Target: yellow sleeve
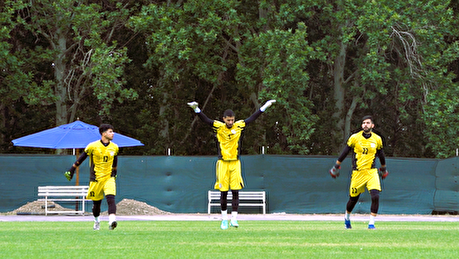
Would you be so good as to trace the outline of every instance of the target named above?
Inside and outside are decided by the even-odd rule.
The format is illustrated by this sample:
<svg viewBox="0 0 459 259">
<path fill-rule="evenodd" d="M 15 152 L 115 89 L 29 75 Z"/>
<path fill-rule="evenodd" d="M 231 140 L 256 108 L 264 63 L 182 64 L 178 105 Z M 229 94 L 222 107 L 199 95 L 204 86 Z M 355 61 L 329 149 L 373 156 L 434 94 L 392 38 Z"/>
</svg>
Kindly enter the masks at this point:
<svg viewBox="0 0 459 259">
<path fill-rule="evenodd" d="M 233 124 L 236 126 L 243 128 L 245 128 L 246 124 L 244 120 L 241 120 L 237 121 Z"/>
<path fill-rule="evenodd" d="M 352 136 L 348 139 L 347 144 L 349 147 L 353 148 L 355 147 L 356 139 L 356 134 L 352 134 L 354 135 L 350 135 Z"/>
<path fill-rule="evenodd" d="M 215 131 L 219 128 L 225 125 L 225 123 L 215 120 L 214 120 L 213 124 L 213 128 Z"/>
<path fill-rule="evenodd" d="M 115 144 L 116 148 L 115 155 L 116 157 L 119 153 L 119 149 L 118 145 Z"/>
<path fill-rule="evenodd" d="M 89 155 L 92 154 L 92 153 L 94 149 L 94 144 L 92 144 L 95 142 L 93 142 L 89 144 L 88 144 L 84 151 L 86 153 Z"/>
</svg>

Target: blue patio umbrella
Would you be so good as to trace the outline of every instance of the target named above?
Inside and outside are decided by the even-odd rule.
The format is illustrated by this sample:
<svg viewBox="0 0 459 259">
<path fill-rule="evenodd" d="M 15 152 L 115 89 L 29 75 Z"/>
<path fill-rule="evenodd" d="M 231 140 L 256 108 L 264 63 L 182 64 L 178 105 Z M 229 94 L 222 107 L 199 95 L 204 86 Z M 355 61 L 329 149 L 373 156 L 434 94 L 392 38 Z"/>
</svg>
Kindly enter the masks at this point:
<svg viewBox="0 0 459 259">
<path fill-rule="evenodd" d="M 11 142 L 16 146 L 58 149 L 76 149 L 78 158 L 78 149 L 85 148 L 88 144 L 101 138 L 98 127 L 97 127 L 78 120 L 72 123 L 63 125 L 53 128 L 35 133 L 16 139 Z M 113 142 L 116 143 L 119 147 L 144 146 L 140 141 L 115 132 Z M 78 185 L 79 179 L 78 169 L 77 171 L 76 178 L 76 185 Z"/>
<path fill-rule="evenodd" d="M 44 148 L 59 149 L 74 149 L 85 148 L 88 144 L 101 138 L 98 127 L 77 120 L 77 121 L 39 132 L 19 138 L 12 141 L 15 146 Z M 115 132 L 113 142 L 117 144 L 119 147 L 144 146 L 140 141 Z"/>
</svg>

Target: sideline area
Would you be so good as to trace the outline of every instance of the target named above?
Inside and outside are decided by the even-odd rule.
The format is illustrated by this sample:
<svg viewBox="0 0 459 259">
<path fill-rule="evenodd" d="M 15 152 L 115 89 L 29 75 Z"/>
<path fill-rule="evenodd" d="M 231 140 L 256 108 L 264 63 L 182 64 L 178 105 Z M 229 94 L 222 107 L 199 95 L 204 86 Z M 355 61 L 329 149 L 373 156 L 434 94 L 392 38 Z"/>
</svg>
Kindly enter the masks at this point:
<svg viewBox="0 0 459 259">
<path fill-rule="evenodd" d="M 254 220 L 293 221 L 342 221 L 344 216 L 341 214 L 290 214 L 277 213 L 273 214 L 238 214 L 238 221 Z M 117 216 L 117 221 L 217 221 L 221 220 L 220 214 L 170 214 L 168 215 L 151 215 Z M 89 215 L 84 216 L 78 215 L 52 215 L 48 216 L 40 215 L 10 215 L 6 216 L 0 216 L 0 222 L 29 221 L 93 221 L 93 217 Z M 415 221 L 438 222 L 459 222 L 459 216 L 451 215 L 377 215 L 377 221 Z M 350 216 L 352 221 L 359 221 L 363 222 L 368 221 L 370 215 L 364 214 L 355 214 Z M 101 220 L 108 220 L 108 216 L 101 216 Z"/>
</svg>

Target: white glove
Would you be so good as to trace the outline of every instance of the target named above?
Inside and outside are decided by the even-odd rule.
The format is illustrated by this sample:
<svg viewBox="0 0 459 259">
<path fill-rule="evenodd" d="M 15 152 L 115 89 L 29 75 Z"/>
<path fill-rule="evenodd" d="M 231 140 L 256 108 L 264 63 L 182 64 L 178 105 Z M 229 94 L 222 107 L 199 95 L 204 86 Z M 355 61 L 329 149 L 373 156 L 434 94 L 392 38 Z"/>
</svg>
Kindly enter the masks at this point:
<svg viewBox="0 0 459 259">
<path fill-rule="evenodd" d="M 198 103 L 194 101 L 192 102 L 190 102 L 186 104 L 196 112 L 194 113 L 200 113 L 201 111 L 199 107 L 198 108 Z"/>
<path fill-rule="evenodd" d="M 336 165 L 332 167 L 329 171 L 330 174 L 333 179 L 334 177 L 334 179 L 340 175 L 339 170 L 341 168 L 340 165 L 336 164 L 334 164 Z"/>
<path fill-rule="evenodd" d="M 264 111 L 274 103 L 277 101 L 275 100 L 270 100 L 266 102 L 260 109 L 260 111 L 264 112 Z"/>
</svg>

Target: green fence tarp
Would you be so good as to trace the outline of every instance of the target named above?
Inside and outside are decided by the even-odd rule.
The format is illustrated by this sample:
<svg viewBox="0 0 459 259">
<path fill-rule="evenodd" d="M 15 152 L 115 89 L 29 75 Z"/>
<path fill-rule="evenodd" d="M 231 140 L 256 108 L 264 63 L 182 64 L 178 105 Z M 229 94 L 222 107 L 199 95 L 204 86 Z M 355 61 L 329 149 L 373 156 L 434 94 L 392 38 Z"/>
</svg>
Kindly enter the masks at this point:
<svg viewBox="0 0 459 259">
<path fill-rule="evenodd" d="M 336 157 L 326 156 L 300 156 L 254 155 L 241 157 L 246 190 L 266 190 L 268 199 L 268 213 L 343 213 L 348 197 L 351 166 L 349 157 L 343 162 L 340 178 L 332 179 L 327 172 L 334 164 Z M 171 156 L 120 156 L 118 164 L 117 195 L 117 202 L 126 198 L 144 202 L 159 209 L 175 213 L 207 213 L 207 191 L 213 188 L 215 177 L 215 169 L 216 157 L 185 156 L 181 157 Z M 390 175 L 383 182 L 383 191 L 380 196 L 380 214 L 429 214 L 433 211 L 459 211 L 458 193 L 459 187 L 457 182 L 459 175 L 457 167 L 458 157 L 444 160 L 430 159 L 386 158 Z M 43 155 L 0 155 L 0 212 L 11 211 L 39 198 L 37 194 L 37 187 L 47 185 L 75 185 L 75 179 L 68 183 L 63 174 L 75 160 L 75 156 Z M 369 213 L 371 201 L 368 192 L 362 194 L 354 212 L 359 213 Z M 89 181 L 89 172 L 88 163 L 86 160 L 80 167 L 80 185 L 87 185 Z M 246 213 L 260 213 L 261 209 L 252 208 Z M 106 201 L 101 208 L 106 210 Z"/>
<path fill-rule="evenodd" d="M 458 166 L 459 158 L 454 158 L 443 160 L 438 162 L 436 169 L 436 182 L 435 187 L 434 206 L 437 211 L 457 212 L 459 207 L 459 173 Z"/>
</svg>

